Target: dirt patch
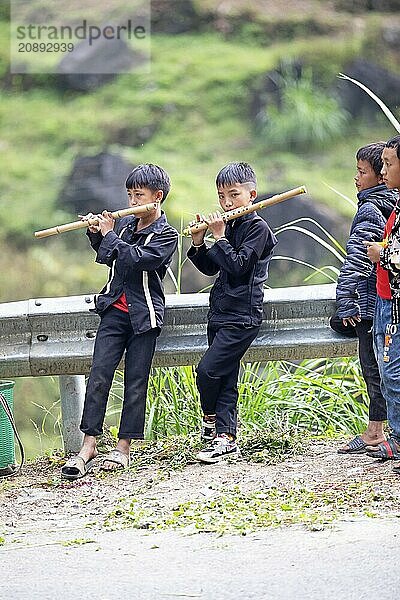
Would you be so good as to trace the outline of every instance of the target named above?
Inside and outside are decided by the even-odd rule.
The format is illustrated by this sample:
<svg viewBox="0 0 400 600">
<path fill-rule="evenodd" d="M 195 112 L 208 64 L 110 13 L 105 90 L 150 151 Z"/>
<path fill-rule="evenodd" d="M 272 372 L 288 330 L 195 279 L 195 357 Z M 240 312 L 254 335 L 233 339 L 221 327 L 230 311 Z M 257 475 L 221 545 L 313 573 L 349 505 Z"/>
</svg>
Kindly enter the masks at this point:
<svg viewBox="0 0 400 600">
<path fill-rule="evenodd" d="M 0 498 L 1 508 L 0 535 L 6 542 L 23 540 L 33 543 L 37 536 L 56 531 L 70 538 L 78 531 L 129 526 L 129 519 L 124 519 L 125 511 L 130 511 L 131 526 L 145 528 L 151 526 L 180 526 L 178 516 L 183 506 L 190 506 L 192 516 L 197 506 L 203 512 L 213 509 L 222 512 L 216 501 L 221 498 L 240 497 L 243 511 L 243 502 L 254 497 L 264 499 L 273 491 L 281 510 L 293 514 L 294 518 L 268 523 L 281 525 L 287 523 L 308 522 L 299 517 L 309 510 L 322 517 L 313 521 L 322 525 L 334 519 L 345 519 L 357 516 L 396 517 L 400 509 L 399 502 L 400 478 L 392 473 L 393 463 L 376 461 L 364 455 L 352 456 L 338 455 L 336 451 L 341 442 L 314 441 L 309 443 L 306 454 L 292 456 L 281 462 L 271 465 L 249 462 L 243 459 L 233 462 L 224 462 L 211 466 L 192 463 L 177 469 L 154 462 L 149 465 L 138 463 L 128 471 L 106 475 L 97 468 L 84 479 L 71 483 L 62 481 L 60 477 L 60 465 L 44 458 L 26 466 L 20 476 L 0 482 Z M 293 496 L 292 490 L 302 491 L 302 509 L 294 513 L 294 507 L 284 503 L 283 499 L 290 496 L 295 505 L 301 496 Z M 137 518 L 132 519 L 132 505 L 138 507 Z M 236 508 L 231 506 L 228 511 L 231 516 Z M 255 513 L 261 508 L 258 501 Z M 168 516 L 174 515 L 175 520 L 171 521 Z"/>
</svg>

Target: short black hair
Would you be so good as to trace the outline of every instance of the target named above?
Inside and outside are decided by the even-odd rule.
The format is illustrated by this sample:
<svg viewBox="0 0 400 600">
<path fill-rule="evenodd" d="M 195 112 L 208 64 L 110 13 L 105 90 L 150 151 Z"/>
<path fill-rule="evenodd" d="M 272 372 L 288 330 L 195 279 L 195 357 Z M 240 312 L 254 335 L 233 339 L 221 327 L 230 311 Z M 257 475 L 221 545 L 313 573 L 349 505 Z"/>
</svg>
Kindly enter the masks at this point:
<svg viewBox="0 0 400 600">
<path fill-rule="evenodd" d="M 150 163 L 146 163 L 137 166 L 128 176 L 125 183 L 127 190 L 138 188 L 147 188 L 153 191 L 163 190 L 163 196 L 161 203 L 165 200 L 170 190 L 171 184 L 169 176 L 165 170 L 158 166 Z"/>
<path fill-rule="evenodd" d="M 370 164 L 374 171 L 377 176 L 380 176 L 383 165 L 382 158 L 382 153 L 385 146 L 385 142 L 381 141 L 381 142 L 372 143 L 362 147 L 357 151 L 356 156 L 357 161 L 361 160 L 366 161 Z"/>
<path fill-rule="evenodd" d="M 400 135 L 397 135 L 390 139 L 386 142 L 385 147 L 393 148 L 396 149 L 397 153 L 397 156 L 400 160 Z"/>
<path fill-rule="evenodd" d="M 238 183 L 253 183 L 256 187 L 257 181 L 255 173 L 253 169 L 248 163 L 240 162 L 231 162 L 221 169 L 216 178 L 216 187 L 224 187 Z"/>
</svg>

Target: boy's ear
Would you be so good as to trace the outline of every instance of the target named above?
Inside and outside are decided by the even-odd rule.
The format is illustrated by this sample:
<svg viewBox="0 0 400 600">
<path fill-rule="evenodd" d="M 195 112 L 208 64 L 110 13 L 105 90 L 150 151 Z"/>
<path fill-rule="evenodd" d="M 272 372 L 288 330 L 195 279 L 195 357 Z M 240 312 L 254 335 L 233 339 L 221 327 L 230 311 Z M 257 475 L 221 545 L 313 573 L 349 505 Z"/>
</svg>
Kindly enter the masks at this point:
<svg viewBox="0 0 400 600">
<path fill-rule="evenodd" d="M 157 190 L 155 193 L 155 197 L 156 201 L 160 202 L 161 203 L 163 199 L 164 194 L 162 190 Z"/>
<path fill-rule="evenodd" d="M 253 201 L 257 196 L 257 190 L 255 189 L 251 189 L 250 192 L 250 196 Z"/>
</svg>

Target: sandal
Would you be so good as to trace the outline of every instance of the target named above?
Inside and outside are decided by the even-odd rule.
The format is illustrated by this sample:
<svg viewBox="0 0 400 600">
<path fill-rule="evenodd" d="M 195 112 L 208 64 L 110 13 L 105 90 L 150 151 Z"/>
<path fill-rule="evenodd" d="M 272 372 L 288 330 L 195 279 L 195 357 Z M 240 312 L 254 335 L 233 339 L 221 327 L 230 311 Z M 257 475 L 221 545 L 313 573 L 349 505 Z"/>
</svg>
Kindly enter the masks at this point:
<svg viewBox="0 0 400 600">
<path fill-rule="evenodd" d="M 376 447 L 368 444 L 362 439 L 360 435 L 358 435 L 344 446 L 344 447 L 337 450 L 337 454 L 362 454 L 367 451 L 367 447 L 370 448 Z"/>
<path fill-rule="evenodd" d="M 65 479 L 71 480 L 76 480 L 81 478 L 85 476 L 91 469 L 93 465 L 93 459 L 89 459 L 86 463 L 83 458 L 78 455 L 69 458 L 61 470 L 61 477 Z"/>
<path fill-rule="evenodd" d="M 105 468 L 103 464 L 101 468 L 106 471 L 110 471 L 124 469 L 128 468 L 130 465 L 130 454 L 127 455 L 117 449 L 114 449 L 103 457 L 102 461 L 103 463 L 107 462 L 113 463 L 117 465 L 117 469 L 113 469 Z"/>
<path fill-rule="evenodd" d="M 367 454 L 369 457 L 376 458 L 384 460 L 400 460 L 400 450 L 397 443 L 393 438 L 390 438 L 384 442 L 378 445 L 374 451 L 372 447 L 368 447 Z"/>
</svg>

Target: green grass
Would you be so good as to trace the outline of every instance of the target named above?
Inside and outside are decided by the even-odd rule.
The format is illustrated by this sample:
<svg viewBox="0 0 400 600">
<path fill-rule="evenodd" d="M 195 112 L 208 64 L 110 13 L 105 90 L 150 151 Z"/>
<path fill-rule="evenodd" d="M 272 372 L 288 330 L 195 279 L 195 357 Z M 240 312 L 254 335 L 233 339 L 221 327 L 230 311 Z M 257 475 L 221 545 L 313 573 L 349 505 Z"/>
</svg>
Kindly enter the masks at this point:
<svg viewBox="0 0 400 600">
<path fill-rule="evenodd" d="M 55 210 L 55 201 L 77 153 L 94 154 L 106 147 L 119 152 L 133 163 L 149 161 L 162 163 L 170 172 L 174 185 L 168 212 L 176 222 L 182 213 L 189 216 L 198 210 L 206 210 L 215 199 L 214 178 L 221 165 L 233 159 L 253 161 L 260 174 L 263 191 L 269 191 L 272 182 L 269 174 L 277 168 L 267 142 L 262 149 L 258 144 L 249 116 L 250 93 L 258 79 L 282 60 L 304 56 L 317 75 L 326 71 L 318 68 L 317 55 L 322 65 L 324 53 L 331 52 L 331 80 L 347 58 L 357 51 L 357 43 L 339 40 L 333 52 L 324 38 L 275 44 L 267 48 L 253 46 L 233 40 L 228 42 L 216 34 L 153 37 L 152 72 L 147 75 L 123 75 L 91 94 L 68 92 L 64 94 L 51 84 L 23 91 L 17 87 L 14 91 L 2 91 L 0 95 L 1 142 L 5 151 L 0 181 L 2 190 L 0 208 L 14 207 L 12 220 L 1 210 L 0 217 L 4 230 L 28 238 L 33 229 L 53 224 L 63 215 L 60 209 Z M 144 127 L 154 127 L 155 135 L 143 145 L 136 143 L 138 131 Z M 282 169 L 278 189 L 297 182 Z M 305 163 L 315 162 L 305 159 Z"/>
<path fill-rule="evenodd" d="M 173 184 L 166 208 L 169 219 L 178 227 L 182 218 L 185 225 L 196 212 L 207 212 L 217 206 L 214 179 L 221 166 L 234 159 L 252 162 L 258 175 L 260 192 L 278 192 L 304 183 L 313 198 L 350 217 L 352 209 L 322 184 L 326 182 L 353 198 L 354 153 L 357 147 L 374 139 L 388 138 L 392 131 L 386 122 L 381 121 L 374 127 L 351 122 L 345 137 L 333 141 L 322 151 L 295 152 L 286 139 L 271 149 L 268 139 L 250 119 L 251 97 L 268 71 L 284 60 L 305 58 L 322 90 L 330 89 L 337 73 L 359 51 L 362 38 L 336 37 L 334 45 L 329 36 L 296 39 L 290 42 L 276 42 L 265 48 L 233 38 L 228 40 L 214 32 L 200 35 L 152 36 L 152 73 L 123 75 L 92 93 L 62 92 L 55 86 L 55 78 L 33 80 L 31 89 L 23 91 L 20 77 L 15 76 L 11 87 L 0 91 L 0 147 L 3 159 L 0 177 L 0 244 L 4 265 L 0 279 L 0 301 L 31 297 L 73 294 L 97 291 L 104 281 L 104 271 L 94 264 L 81 232 L 47 240 L 33 240 L 33 231 L 71 220 L 72 216 L 56 201 L 77 154 L 93 155 L 105 149 L 119 153 L 130 163 L 159 162 L 169 171 Z M 154 132 L 148 141 L 140 144 L 140 131 L 149 126 Z"/>
<path fill-rule="evenodd" d="M 367 396 L 365 384 L 360 371 L 358 360 L 352 358 L 306 360 L 296 364 L 285 361 L 273 362 L 263 365 L 257 363 L 244 365 L 239 382 L 239 405 L 240 435 L 244 438 L 260 432 L 280 430 L 284 439 L 296 434 L 333 435 L 362 432 L 367 419 Z M 145 434 L 147 439 L 163 439 L 174 436 L 190 435 L 199 429 L 201 413 L 195 379 L 195 367 L 169 367 L 154 369 L 149 385 Z M 116 427 L 120 412 L 123 380 L 120 373 L 115 381 L 108 411 L 109 424 Z"/>
<path fill-rule="evenodd" d="M 306 360 L 296 365 L 285 361 L 271 362 L 266 365 L 248 364 L 243 367 L 239 383 L 239 435 L 245 456 L 258 462 L 280 459 L 287 451 L 294 452 L 298 441 L 311 435 L 330 436 L 353 434 L 362 432 L 368 420 L 368 397 L 357 359 L 353 358 Z M 175 462 L 177 455 L 181 465 L 186 464 L 198 442 L 201 414 L 193 367 L 154 368 L 149 385 L 145 434 L 146 439 L 161 444 L 149 449 L 150 456 L 171 456 Z M 23 415 L 17 413 L 17 424 L 30 458 L 49 449 L 62 447 L 60 435 L 60 406 L 56 381 L 49 378 L 41 378 L 37 380 L 28 379 L 18 380 L 15 393 L 17 407 L 20 398 L 40 397 L 34 402 L 42 409 L 26 404 Z M 117 372 L 108 406 L 105 425 L 116 435 L 120 414 L 123 383 L 121 374 Z M 30 414 L 35 426 L 26 419 Z M 188 445 L 188 453 L 183 449 Z"/>
<path fill-rule="evenodd" d="M 294 525 L 302 525 L 312 530 L 319 530 L 345 515 L 376 517 L 383 507 L 384 497 L 377 494 L 372 483 L 357 483 L 342 487 L 307 489 L 296 482 L 292 487 L 267 487 L 253 491 L 243 492 L 238 485 L 228 489 L 223 493 L 217 492 L 209 499 L 180 502 L 174 507 L 169 509 L 162 508 L 155 502 L 144 502 L 137 498 L 127 500 L 121 499 L 120 504 L 111 511 L 104 524 L 109 529 L 133 528 L 158 530 L 171 529 L 183 529 L 188 533 L 238 534 L 243 535 L 262 529 Z"/>
</svg>

